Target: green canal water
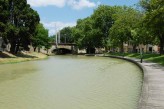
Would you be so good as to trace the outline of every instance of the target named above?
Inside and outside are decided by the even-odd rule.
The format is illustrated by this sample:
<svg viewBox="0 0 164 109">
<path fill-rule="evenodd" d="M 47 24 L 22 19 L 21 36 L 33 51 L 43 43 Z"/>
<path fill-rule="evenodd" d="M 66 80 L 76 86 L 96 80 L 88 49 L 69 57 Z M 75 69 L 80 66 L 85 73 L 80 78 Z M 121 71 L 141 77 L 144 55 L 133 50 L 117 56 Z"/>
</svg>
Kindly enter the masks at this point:
<svg viewBox="0 0 164 109">
<path fill-rule="evenodd" d="M 135 65 L 131 63 L 122 60 L 103 57 L 96 57 L 74 56 L 54 56 L 46 60 L 27 62 L 20 63 L 14 64 L 10 64 L 0 65 L 0 109 L 137 109 L 137 107 L 140 95 L 142 83 L 142 73 L 140 69 Z"/>
</svg>

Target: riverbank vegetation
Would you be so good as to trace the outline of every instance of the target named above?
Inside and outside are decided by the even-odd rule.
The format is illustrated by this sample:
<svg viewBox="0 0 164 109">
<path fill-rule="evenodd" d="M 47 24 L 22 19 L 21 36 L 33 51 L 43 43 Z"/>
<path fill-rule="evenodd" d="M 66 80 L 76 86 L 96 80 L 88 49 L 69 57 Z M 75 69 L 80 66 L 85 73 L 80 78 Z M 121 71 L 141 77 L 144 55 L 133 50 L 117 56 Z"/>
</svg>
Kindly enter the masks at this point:
<svg viewBox="0 0 164 109">
<path fill-rule="evenodd" d="M 125 54 L 124 45 L 127 44 L 131 46 L 132 50 L 129 51 L 132 53 L 143 52 L 141 48 L 138 47 L 141 45 L 145 45 L 150 44 L 159 46 L 159 54 L 164 54 L 164 18 L 163 20 L 164 12 L 164 0 L 141 0 L 137 5 L 132 7 L 124 6 L 116 6 L 100 5 L 94 10 L 93 14 L 86 18 L 77 20 L 77 25 L 73 27 L 65 27 L 60 31 L 61 35 L 61 43 L 75 43 L 79 49 L 86 49 L 87 53 L 95 53 L 95 48 L 105 48 L 105 52 L 114 52 L 119 50 L 120 53 Z M 47 52 L 51 46 L 52 42 L 55 42 L 56 36 L 49 37 L 48 31 L 40 22 L 40 18 L 38 13 L 34 10 L 33 10 L 29 4 L 27 4 L 27 0 L 0 0 L 0 35 L 3 39 L 3 42 L 0 47 L 5 49 L 8 44 L 10 45 L 9 52 L 15 56 L 16 56 L 23 51 L 30 51 L 29 45 L 35 49 L 33 50 L 40 52 L 40 48 L 44 47 Z M 154 59 L 158 57 L 157 55 L 154 55 Z M 139 51 L 136 51 L 137 46 Z"/>
<path fill-rule="evenodd" d="M 98 6 L 98 8 L 94 10 L 94 13 L 90 16 L 86 18 L 77 20 L 77 24 L 76 26 L 71 28 L 71 34 L 68 35 L 67 38 L 72 38 L 71 41 L 73 40 L 78 46 L 80 48 L 86 49 L 87 53 L 91 53 L 95 51 L 94 49 L 97 48 L 105 48 L 106 51 L 115 51 L 116 48 L 119 48 L 119 51 L 123 53 L 124 52 L 124 44 L 128 44 L 131 45 L 133 50 L 129 51 L 134 53 L 137 52 L 136 49 L 139 45 L 145 45 L 149 44 L 154 45 L 158 45 L 160 50 L 159 51 L 160 54 L 164 54 L 164 22 L 163 18 L 164 14 L 164 1 L 162 0 L 140 0 L 140 1 L 137 5 L 132 7 L 122 6 L 114 6 L 102 5 Z"/>
<path fill-rule="evenodd" d="M 156 54 L 150 54 L 146 53 L 148 54 L 143 54 L 142 57 L 145 61 L 149 61 L 157 63 L 163 66 L 164 66 L 164 55 Z M 123 53 L 125 54 L 119 53 L 108 53 L 104 55 L 114 56 L 117 56 L 126 57 L 140 59 L 141 58 L 141 54 L 139 53 Z"/>
<path fill-rule="evenodd" d="M 5 49 L 8 44 L 10 45 L 10 47 L 8 51 L 13 54 L 16 54 L 21 51 L 29 51 L 30 49 L 29 45 L 35 48 L 33 49 L 36 50 L 36 48 L 40 49 L 43 45 L 47 49 L 49 49 L 51 45 L 50 43 L 50 39 L 48 36 L 48 30 L 44 28 L 42 24 L 40 22 L 40 18 L 38 13 L 34 10 L 33 10 L 29 4 L 27 4 L 27 0 L 0 0 L 0 37 L 4 38 L 3 39 L 3 42 L 1 46 L 0 44 L 0 47 Z"/>
</svg>

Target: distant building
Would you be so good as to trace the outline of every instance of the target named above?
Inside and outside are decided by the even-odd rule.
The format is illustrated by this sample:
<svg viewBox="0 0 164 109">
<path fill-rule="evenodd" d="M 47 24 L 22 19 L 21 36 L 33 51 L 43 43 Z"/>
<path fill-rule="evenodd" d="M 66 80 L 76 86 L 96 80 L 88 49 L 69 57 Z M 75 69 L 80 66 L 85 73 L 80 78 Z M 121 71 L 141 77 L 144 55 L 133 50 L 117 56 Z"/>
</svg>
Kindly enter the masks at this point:
<svg viewBox="0 0 164 109">
<path fill-rule="evenodd" d="M 140 52 L 140 50 L 141 48 L 143 52 L 148 53 L 159 53 L 159 46 L 155 45 L 147 44 L 148 45 L 138 44 L 140 45 L 136 46 L 135 50 L 136 52 Z M 133 52 L 133 46 L 130 44 L 124 44 L 124 52 Z"/>
</svg>

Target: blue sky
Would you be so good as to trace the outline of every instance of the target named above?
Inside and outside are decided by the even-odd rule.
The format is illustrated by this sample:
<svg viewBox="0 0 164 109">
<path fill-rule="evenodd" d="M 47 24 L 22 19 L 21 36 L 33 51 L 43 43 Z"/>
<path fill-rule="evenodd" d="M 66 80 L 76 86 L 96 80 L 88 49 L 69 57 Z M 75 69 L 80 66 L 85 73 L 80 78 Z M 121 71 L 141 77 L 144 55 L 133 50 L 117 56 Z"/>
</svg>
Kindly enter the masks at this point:
<svg viewBox="0 0 164 109">
<path fill-rule="evenodd" d="M 27 0 L 28 2 L 32 7 L 35 10 L 39 13 L 41 21 L 48 30 L 49 28 L 49 33 L 50 35 L 55 34 L 56 30 L 59 30 L 67 26 L 75 26 L 76 24 L 77 19 L 85 18 L 86 17 L 90 16 L 93 12 L 98 6 L 98 5 L 102 4 L 114 6 L 115 5 L 123 5 L 132 6 L 140 1 L 138 0 Z"/>
</svg>

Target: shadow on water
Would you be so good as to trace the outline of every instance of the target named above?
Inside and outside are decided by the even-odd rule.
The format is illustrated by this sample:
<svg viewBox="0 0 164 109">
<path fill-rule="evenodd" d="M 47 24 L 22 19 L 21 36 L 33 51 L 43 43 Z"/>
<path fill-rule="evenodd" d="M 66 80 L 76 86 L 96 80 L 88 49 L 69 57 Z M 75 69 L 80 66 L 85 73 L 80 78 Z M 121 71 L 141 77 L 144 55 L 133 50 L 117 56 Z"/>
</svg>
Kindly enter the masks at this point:
<svg viewBox="0 0 164 109">
<path fill-rule="evenodd" d="M 0 65 L 0 83 L 1 83 L 7 80 L 12 80 L 22 77 L 22 76 L 27 74 L 32 73 L 37 70 L 37 67 L 34 65 L 30 63 L 26 62 L 25 63 L 21 63 L 9 64 Z"/>
<path fill-rule="evenodd" d="M 58 55 L 59 55 L 72 54 L 72 51 L 68 49 L 62 48 L 58 48 L 57 50 L 56 48 L 53 52 Z"/>
</svg>

